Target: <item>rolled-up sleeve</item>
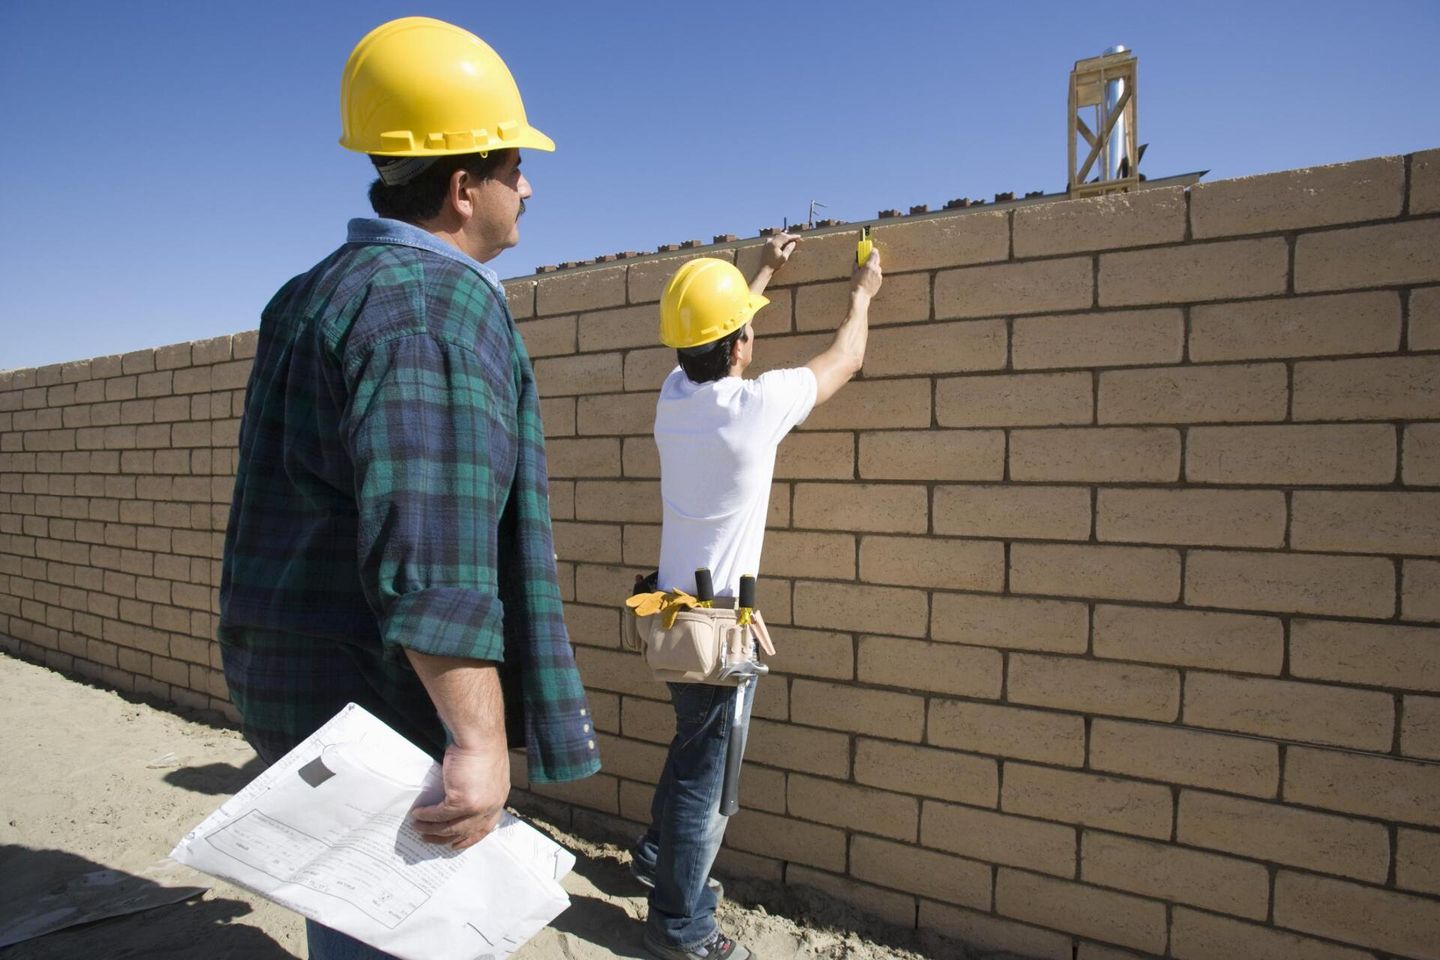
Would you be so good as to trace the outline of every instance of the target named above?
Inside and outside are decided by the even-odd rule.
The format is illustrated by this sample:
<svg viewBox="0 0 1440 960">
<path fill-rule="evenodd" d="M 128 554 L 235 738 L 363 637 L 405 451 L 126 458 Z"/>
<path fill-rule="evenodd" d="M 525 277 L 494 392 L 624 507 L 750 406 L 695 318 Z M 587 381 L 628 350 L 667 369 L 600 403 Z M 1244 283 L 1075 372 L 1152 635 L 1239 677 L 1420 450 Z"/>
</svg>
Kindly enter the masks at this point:
<svg viewBox="0 0 1440 960">
<path fill-rule="evenodd" d="M 350 403 L 343 416 L 343 432 L 353 465 L 358 522 L 359 573 L 368 602 L 375 611 L 386 653 L 396 655 L 404 648 L 428 654 L 497 661 L 504 657 L 503 611 L 498 589 L 497 530 L 515 460 L 515 439 L 497 412 L 497 380 L 472 349 L 416 332 L 381 343 L 352 358 L 349 371 Z"/>
</svg>

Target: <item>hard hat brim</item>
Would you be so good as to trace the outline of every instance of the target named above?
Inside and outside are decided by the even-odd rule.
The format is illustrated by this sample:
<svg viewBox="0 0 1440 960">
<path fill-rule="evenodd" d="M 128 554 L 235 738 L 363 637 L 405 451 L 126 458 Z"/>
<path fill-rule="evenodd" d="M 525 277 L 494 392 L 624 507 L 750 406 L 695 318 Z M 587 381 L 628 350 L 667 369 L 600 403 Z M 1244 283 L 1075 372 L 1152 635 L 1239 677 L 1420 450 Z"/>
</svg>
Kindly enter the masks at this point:
<svg viewBox="0 0 1440 960">
<path fill-rule="evenodd" d="M 505 141 L 492 137 L 484 147 L 467 146 L 451 149 L 406 148 L 398 149 L 374 149 L 353 139 L 342 136 L 337 143 L 345 149 L 373 156 L 387 157 L 442 156 L 487 152 L 506 149 L 529 149 L 553 153 L 556 148 L 553 139 L 529 124 Z"/>
<path fill-rule="evenodd" d="M 721 333 L 707 340 L 696 342 L 683 341 L 662 334 L 662 345 L 672 348 L 686 350 L 702 347 L 717 342 L 734 333 L 749 323 L 757 312 L 770 303 L 769 298 L 752 293 L 747 296 L 746 302 L 733 319 Z"/>
<path fill-rule="evenodd" d="M 749 322 L 758 311 L 770 303 L 769 299 L 762 295 L 752 293 L 749 297 L 743 314 L 741 323 L 737 325 L 737 328 Z"/>
</svg>

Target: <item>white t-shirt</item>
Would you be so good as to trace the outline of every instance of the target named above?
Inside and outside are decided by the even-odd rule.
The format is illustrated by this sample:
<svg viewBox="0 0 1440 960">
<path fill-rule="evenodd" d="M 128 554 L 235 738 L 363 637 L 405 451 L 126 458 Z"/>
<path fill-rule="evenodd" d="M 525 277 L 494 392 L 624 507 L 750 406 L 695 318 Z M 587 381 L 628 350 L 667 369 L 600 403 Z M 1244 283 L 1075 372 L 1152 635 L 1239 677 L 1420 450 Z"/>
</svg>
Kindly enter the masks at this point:
<svg viewBox="0 0 1440 960">
<path fill-rule="evenodd" d="M 731 377 L 697 385 L 677 366 L 663 384 L 657 406 L 654 434 L 660 457 L 663 522 L 659 567 L 659 588 L 696 591 L 694 571 L 702 566 L 711 570 L 716 596 L 736 596 L 740 576 L 758 574 L 777 446 L 789 431 L 806 418 L 816 402 L 817 382 L 813 371 L 805 367 L 770 371 L 754 379 Z"/>
</svg>

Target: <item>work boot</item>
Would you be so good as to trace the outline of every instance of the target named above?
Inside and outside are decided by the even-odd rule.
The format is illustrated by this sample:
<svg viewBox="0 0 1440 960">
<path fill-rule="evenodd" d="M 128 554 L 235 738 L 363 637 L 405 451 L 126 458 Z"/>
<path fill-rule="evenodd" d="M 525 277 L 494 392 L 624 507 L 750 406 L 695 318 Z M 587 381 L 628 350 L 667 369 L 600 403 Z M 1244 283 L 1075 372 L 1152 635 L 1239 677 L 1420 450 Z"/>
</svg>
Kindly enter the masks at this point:
<svg viewBox="0 0 1440 960">
<path fill-rule="evenodd" d="M 629 869 L 634 879 L 647 889 L 653 889 L 655 884 L 653 872 L 653 868 L 643 864 L 639 858 L 633 856 Z M 712 875 L 707 880 L 707 888 L 714 892 L 717 900 L 723 899 L 724 893 L 723 884 Z"/>
<path fill-rule="evenodd" d="M 651 955 L 662 960 L 758 960 L 757 955 L 717 929 L 707 940 L 698 945 L 688 948 L 665 944 L 654 938 L 648 928 L 643 937 L 644 946 Z"/>
</svg>

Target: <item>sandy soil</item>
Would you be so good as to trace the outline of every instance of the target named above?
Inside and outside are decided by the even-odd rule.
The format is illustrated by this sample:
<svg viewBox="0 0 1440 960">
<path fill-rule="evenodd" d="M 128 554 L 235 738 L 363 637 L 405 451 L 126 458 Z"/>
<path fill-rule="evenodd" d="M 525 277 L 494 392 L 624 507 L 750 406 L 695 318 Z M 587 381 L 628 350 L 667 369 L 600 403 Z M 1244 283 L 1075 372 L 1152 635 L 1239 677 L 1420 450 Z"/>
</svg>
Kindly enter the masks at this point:
<svg viewBox="0 0 1440 960">
<path fill-rule="evenodd" d="M 235 731 L 195 722 L 0 654 L 0 762 L 0 904 L 12 905 L 61 890 L 79 875 L 105 868 L 138 877 L 162 863 L 176 840 L 261 770 L 255 755 Z M 181 868 L 171 868 L 168 882 L 210 888 L 205 894 L 177 903 L 52 933 L 3 950 L 5 960 L 59 960 L 63 958 L 206 958 L 210 960 L 278 960 L 306 956 L 303 924 L 298 916 L 244 891 Z M 969 957 L 959 946 L 916 941 L 899 932 L 866 925 L 840 906 L 817 896 L 786 894 L 733 882 L 719 914 L 722 925 L 765 958 L 826 958 L 830 960 L 910 960 Z M 521 960 L 639 958 L 646 956 L 640 945 L 643 891 L 627 874 L 628 855 L 616 846 L 566 834 L 541 821 L 539 825 L 577 855 L 577 867 L 565 881 L 573 906 L 515 955 Z"/>
</svg>

